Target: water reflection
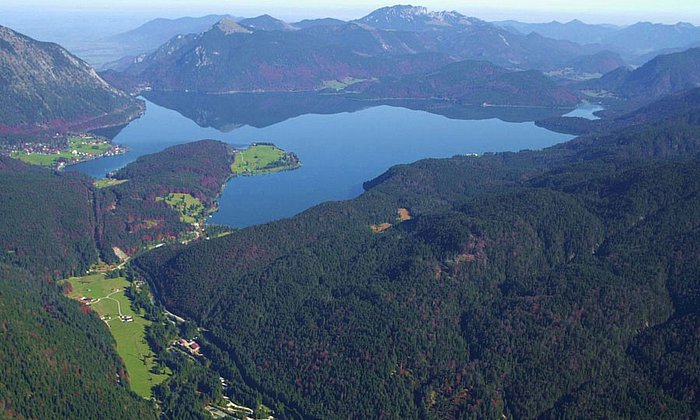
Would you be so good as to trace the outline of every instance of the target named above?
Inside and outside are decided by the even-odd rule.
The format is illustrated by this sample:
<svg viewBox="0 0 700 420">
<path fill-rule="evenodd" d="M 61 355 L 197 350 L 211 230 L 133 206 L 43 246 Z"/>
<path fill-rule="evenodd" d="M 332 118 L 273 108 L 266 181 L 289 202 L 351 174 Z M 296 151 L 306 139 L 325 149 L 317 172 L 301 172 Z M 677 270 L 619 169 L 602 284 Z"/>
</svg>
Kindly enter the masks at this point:
<svg viewBox="0 0 700 420">
<path fill-rule="evenodd" d="M 387 105 L 432 113 L 452 119 L 470 120 L 499 119 L 506 122 L 525 122 L 560 116 L 570 110 L 539 108 L 462 106 L 448 101 L 426 100 L 364 100 L 345 95 L 306 93 L 259 93 L 213 94 L 156 92 L 149 92 L 143 95 L 150 101 L 161 106 L 174 110 L 203 127 L 212 127 L 224 132 L 228 132 L 245 125 L 258 128 L 264 128 L 298 116 L 310 114 L 326 115 L 357 111 L 376 106 Z"/>
</svg>

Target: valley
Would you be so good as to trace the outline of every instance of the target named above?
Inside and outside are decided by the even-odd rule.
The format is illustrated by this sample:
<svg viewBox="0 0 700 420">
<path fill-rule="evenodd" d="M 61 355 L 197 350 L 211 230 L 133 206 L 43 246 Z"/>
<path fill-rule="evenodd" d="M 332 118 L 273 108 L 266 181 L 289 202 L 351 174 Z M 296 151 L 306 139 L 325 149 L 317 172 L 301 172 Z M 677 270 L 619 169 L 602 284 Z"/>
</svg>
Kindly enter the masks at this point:
<svg viewBox="0 0 700 420">
<path fill-rule="evenodd" d="M 107 278 L 102 272 L 84 277 L 67 279 L 64 286 L 67 296 L 78 301 L 87 308 L 96 312 L 109 328 L 110 332 L 116 341 L 116 348 L 125 365 L 131 387 L 137 394 L 146 399 L 150 399 L 152 395 L 152 388 L 166 379 L 170 374 L 169 369 L 159 367 L 156 357 L 146 341 L 145 332 L 152 322 L 145 318 L 141 311 L 134 311 L 131 302 L 127 296 L 127 289 L 137 287 L 123 277 Z"/>
</svg>

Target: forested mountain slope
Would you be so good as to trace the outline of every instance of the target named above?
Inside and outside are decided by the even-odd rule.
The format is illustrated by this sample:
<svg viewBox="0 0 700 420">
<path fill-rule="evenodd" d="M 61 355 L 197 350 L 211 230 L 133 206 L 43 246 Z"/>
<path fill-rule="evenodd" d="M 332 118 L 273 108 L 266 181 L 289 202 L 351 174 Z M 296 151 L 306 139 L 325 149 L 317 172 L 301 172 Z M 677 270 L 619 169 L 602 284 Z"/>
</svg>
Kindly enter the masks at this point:
<svg viewBox="0 0 700 420">
<path fill-rule="evenodd" d="M 128 377 L 116 352 L 113 339 L 101 320 L 91 312 L 85 312 L 80 304 L 63 297 L 56 286 L 35 278 L 22 271 L 0 263 L 0 418 L 92 418 L 115 419 L 131 418 L 148 419 L 156 418 L 155 411 L 151 404 L 127 389 Z"/>
<path fill-rule="evenodd" d="M 63 296 L 55 280 L 84 274 L 100 255 L 105 259 L 115 260 L 112 245 L 135 251 L 157 239 L 158 235 L 173 237 L 192 227 L 180 220 L 178 212 L 157 198 L 172 192 L 185 192 L 197 197 L 207 205 L 212 205 L 223 184 L 231 176 L 232 148 L 221 142 L 205 141 L 173 147 L 157 154 L 145 156 L 115 174 L 126 183 L 98 190 L 92 179 L 75 172 L 57 172 L 23 163 L 0 155 L 0 194 L 4 199 L 0 221 L 0 418 L 154 418 L 156 413 L 152 404 L 128 390 L 129 377 L 114 347 L 114 341 L 104 324 L 90 309 Z"/>
<path fill-rule="evenodd" d="M 31 140 L 51 138 L 57 133 L 82 132 L 98 128 L 121 125 L 140 115 L 143 110 L 143 103 L 116 89 L 100 78 L 93 69 L 58 45 L 34 40 L 0 25 L 0 142 L 12 142 L 22 138 Z"/>
<path fill-rule="evenodd" d="M 352 201 L 322 204 L 291 219 L 238 231 L 230 236 L 185 247 L 158 249 L 136 260 L 169 309 L 199 321 L 246 383 L 266 395 L 267 403 L 311 417 L 476 417 L 559 418 L 568 416 L 605 417 L 696 417 L 700 375 L 698 281 L 695 251 L 700 240 L 700 114 L 693 112 L 671 115 L 656 122 L 584 137 L 546 150 L 425 161 L 398 166 L 366 185 L 367 193 Z"/>
<path fill-rule="evenodd" d="M 155 413 L 150 404 L 128 390 L 129 379 L 115 350 L 113 340 L 102 321 L 90 311 L 63 296 L 53 280 L 85 273 L 89 266 L 97 261 L 98 253 L 94 239 L 95 227 L 92 180 L 77 173 L 57 173 L 38 167 L 33 167 L 6 157 L 0 157 L 0 187 L 3 204 L 1 211 L 0 239 L 0 418 L 153 418 Z"/>
<path fill-rule="evenodd" d="M 0 212 L 2 219 L 0 226 L 0 263 L 7 263 L 21 267 L 38 276 L 56 279 L 85 272 L 98 256 L 94 242 L 95 222 L 93 207 L 92 180 L 85 176 L 74 173 L 58 174 L 39 167 L 31 166 L 5 156 L 0 156 L 0 196 L 5 197 Z"/>
<path fill-rule="evenodd" d="M 576 95 L 568 91 L 538 71 L 510 71 L 485 61 L 460 61 L 426 74 L 412 75 L 375 84 L 369 84 L 360 95 L 381 98 L 427 99 L 438 98 L 462 104 L 477 105 L 487 104 L 500 106 L 557 107 L 566 107 L 573 108 L 578 102 Z M 347 89 L 356 89 L 353 85 Z"/>
</svg>

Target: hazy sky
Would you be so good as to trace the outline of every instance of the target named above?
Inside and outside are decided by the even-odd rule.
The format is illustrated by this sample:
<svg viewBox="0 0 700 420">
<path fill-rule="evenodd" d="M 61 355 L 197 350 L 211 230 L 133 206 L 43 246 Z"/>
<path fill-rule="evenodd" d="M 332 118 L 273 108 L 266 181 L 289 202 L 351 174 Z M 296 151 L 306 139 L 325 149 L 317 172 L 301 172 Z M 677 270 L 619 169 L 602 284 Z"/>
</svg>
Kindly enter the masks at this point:
<svg viewBox="0 0 700 420">
<path fill-rule="evenodd" d="M 210 13 L 225 13 L 247 17 L 267 13 L 290 20 L 312 17 L 332 16 L 347 19 L 360 17 L 377 8 L 396 3 L 373 0 L 298 0 L 294 2 L 287 0 L 262 0 L 250 1 L 228 0 L 20 0 L 1 0 L 0 11 L 35 13 L 51 11 L 58 12 L 72 11 L 86 13 L 107 11 L 121 15 L 131 14 L 147 17 L 178 17 L 187 15 L 198 16 Z M 425 6 L 432 10 L 456 10 L 464 14 L 488 20 L 515 19 L 526 21 L 547 21 L 555 19 L 565 21 L 576 18 L 593 23 L 631 23 L 641 20 L 668 23 L 682 21 L 700 24 L 700 0 L 585 0 L 581 1 L 563 0 L 544 0 L 527 2 L 520 0 L 471 0 L 467 1 L 447 0 L 421 0 L 412 3 Z"/>
</svg>

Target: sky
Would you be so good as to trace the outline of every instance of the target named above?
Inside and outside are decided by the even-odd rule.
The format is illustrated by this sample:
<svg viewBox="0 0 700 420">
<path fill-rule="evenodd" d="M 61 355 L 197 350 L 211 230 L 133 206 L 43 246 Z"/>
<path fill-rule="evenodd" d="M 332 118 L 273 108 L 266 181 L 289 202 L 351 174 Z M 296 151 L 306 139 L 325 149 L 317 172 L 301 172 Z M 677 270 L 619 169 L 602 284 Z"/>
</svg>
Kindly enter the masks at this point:
<svg viewBox="0 0 700 420">
<path fill-rule="evenodd" d="M 75 13 L 79 14 L 102 13 L 136 16 L 145 18 L 164 17 L 199 16 L 211 13 L 249 17 L 267 13 L 286 20 L 331 16 L 346 19 L 358 18 L 377 8 L 394 4 L 373 0 L 298 0 L 294 2 L 286 0 L 122 0 L 4 0 L 0 4 L 0 12 L 17 14 L 58 13 Z M 639 21 L 670 23 L 684 21 L 700 25 L 700 0 L 585 0 L 581 1 L 563 0 L 543 0 L 526 2 L 521 0 L 469 0 L 465 1 L 449 0 L 421 0 L 412 4 L 425 6 L 432 10 L 456 10 L 464 14 L 487 20 L 500 20 L 513 19 L 531 22 L 538 22 L 555 20 L 566 21 L 577 18 L 592 23 L 630 24 Z"/>
</svg>

